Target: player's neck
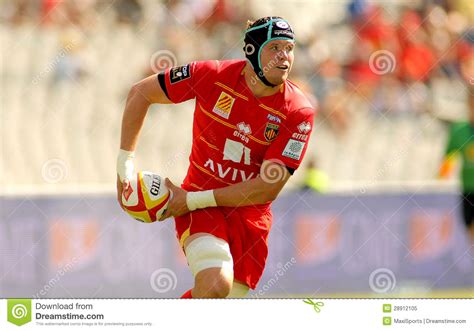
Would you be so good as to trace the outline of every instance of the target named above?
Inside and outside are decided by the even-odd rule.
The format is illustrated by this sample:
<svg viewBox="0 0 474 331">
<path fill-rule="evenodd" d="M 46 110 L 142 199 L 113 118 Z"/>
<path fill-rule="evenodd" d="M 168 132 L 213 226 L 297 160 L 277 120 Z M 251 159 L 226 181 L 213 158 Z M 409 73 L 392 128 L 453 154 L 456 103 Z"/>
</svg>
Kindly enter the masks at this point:
<svg viewBox="0 0 474 331">
<path fill-rule="evenodd" d="M 256 74 L 251 67 L 247 64 L 244 71 L 244 75 L 246 83 L 249 89 L 250 89 L 254 96 L 258 98 L 272 95 L 278 92 L 280 88 L 280 85 L 272 87 L 266 85 L 258 78 Z"/>
</svg>

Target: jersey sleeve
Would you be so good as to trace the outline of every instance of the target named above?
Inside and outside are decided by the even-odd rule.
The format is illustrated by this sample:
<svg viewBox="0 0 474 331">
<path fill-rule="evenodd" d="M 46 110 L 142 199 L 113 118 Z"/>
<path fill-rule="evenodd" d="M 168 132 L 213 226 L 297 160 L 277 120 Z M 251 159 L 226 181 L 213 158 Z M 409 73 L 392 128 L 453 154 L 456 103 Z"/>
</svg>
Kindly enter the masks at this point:
<svg viewBox="0 0 474 331">
<path fill-rule="evenodd" d="M 315 110 L 312 108 L 302 108 L 295 112 L 288 115 L 288 119 L 284 122 L 281 125 L 280 131 L 276 139 L 271 143 L 264 156 L 264 160 L 282 162 L 287 167 L 291 174 L 298 168 L 302 161 L 306 152 L 310 136 L 312 132 Z"/>
<path fill-rule="evenodd" d="M 205 90 L 205 83 L 210 80 L 210 79 L 216 71 L 216 66 L 215 61 L 197 61 L 184 65 L 170 68 L 158 74 L 157 78 L 161 87 L 169 99 L 174 103 L 178 103 L 193 99 L 203 94 Z"/>
</svg>

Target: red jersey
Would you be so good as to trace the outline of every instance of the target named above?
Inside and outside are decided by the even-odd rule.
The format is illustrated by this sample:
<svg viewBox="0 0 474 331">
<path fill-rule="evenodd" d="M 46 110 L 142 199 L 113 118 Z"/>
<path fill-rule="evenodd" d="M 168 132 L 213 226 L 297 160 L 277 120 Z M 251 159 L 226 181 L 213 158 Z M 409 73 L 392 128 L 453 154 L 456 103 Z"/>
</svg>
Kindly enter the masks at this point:
<svg viewBox="0 0 474 331">
<path fill-rule="evenodd" d="M 189 191 L 213 189 L 256 178 L 260 173 L 260 168 L 264 160 L 270 160 L 282 163 L 293 173 L 301 163 L 307 147 L 313 124 L 314 110 L 307 99 L 295 84 L 286 80 L 278 92 L 270 96 L 256 98 L 246 84 L 244 74 L 245 60 L 228 60 L 224 61 L 208 61 L 196 62 L 166 70 L 159 80 L 169 99 L 176 104 L 194 98 L 196 99 L 193 127 L 193 140 L 188 172 L 182 187 Z"/>
</svg>

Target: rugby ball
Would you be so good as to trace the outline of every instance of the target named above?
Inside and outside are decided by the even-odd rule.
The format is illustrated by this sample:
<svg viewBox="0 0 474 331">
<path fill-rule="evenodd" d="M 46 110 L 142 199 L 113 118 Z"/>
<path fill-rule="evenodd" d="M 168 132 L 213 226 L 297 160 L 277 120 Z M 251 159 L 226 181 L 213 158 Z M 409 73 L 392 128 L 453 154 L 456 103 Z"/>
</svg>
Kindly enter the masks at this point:
<svg viewBox="0 0 474 331">
<path fill-rule="evenodd" d="M 136 220 L 147 223 L 151 223 L 158 220 L 166 210 L 170 197 L 170 192 L 166 186 L 163 178 L 160 176 L 151 172 L 145 171 L 139 171 L 130 181 L 130 187 L 122 192 L 122 204 L 127 213 Z"/>
</svg>

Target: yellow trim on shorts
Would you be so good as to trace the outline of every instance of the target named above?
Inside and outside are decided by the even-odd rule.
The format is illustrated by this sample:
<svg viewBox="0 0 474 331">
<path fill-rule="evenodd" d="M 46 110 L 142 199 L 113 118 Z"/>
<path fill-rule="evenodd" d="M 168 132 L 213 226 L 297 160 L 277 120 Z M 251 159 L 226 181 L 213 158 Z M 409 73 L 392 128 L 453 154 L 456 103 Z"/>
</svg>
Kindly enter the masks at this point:
<svg viewBox="0 0 474 331">
<path fill-rule="evenodd" d="M 183 233 L 179 241 L 181 247 L 184 249 L 184 242 L 190 235 L 190 229 L 193 221 L 192 216 L 192 212 L 189 214 L 191 219 L 189 226 Z"/>
<path fill-rule="evenodd" d="M 181 247 L 184 248 L 184 242 L 190 235 L 190 226 L 183 234 L 181 237 L 180 241 L 179 242 Z"/>
</svg>

